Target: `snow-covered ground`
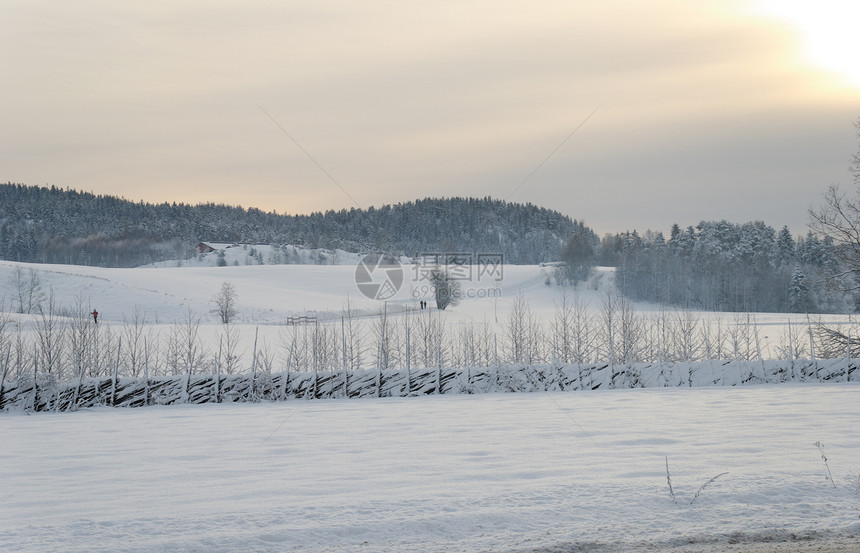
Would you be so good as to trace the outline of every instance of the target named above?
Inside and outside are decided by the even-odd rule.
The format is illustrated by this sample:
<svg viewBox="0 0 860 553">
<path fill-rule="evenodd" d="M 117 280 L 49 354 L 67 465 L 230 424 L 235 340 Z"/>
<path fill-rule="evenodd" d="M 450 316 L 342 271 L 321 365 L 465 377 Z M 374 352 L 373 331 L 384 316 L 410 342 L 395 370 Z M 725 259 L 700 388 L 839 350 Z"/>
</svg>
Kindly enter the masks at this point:
<svg viewBox="0 0 860 553">
<path fill-rule="evenodd" d="M 348 302 L 354 313 L 372 316 L 380 314 L 386 302 L 366 298 L 356 285 L 356 265 L 247 265 L 220 267 L 203 266 L 123 268 L 106 268 L 60 265 L 28 264 L 0 261 L 0 297 L 7 312 L 14 304 L 13 278 L 16 267 L 38 270 L 45 294 L 52 289 L 59 307 L 70 307 L 81 301 L 86 313 L 97 308 L 102 323 L 117 325 L 131 318 L 136 309 L 145 315 L 147 323 L 168 331 L 164 326 L 186 321 L 190 310 L 193 317 L 202 321 L 201 336 L 208 341 L 210 348 L 217 350 L 217 335 L 223 329 L 214 310 L 214 299 L 224 282 L 232 283 L 238 295 L 236 319 L 244 350 L 250 350 L 259 325 L 259 337 L 270 345 L 279 343 L 279 330 L 289 317 L 311 315 L 323 320 L 339 321 Z M 499 279 L 492 275 L 463 282 L 463 301 L 441 313 L 446 325 L 455 331 L 464 325 L 486 323 L 501 337 L 515 299 L 521 295 L 527 299 L 532 313 L 548 327 L 565 288 L 552 284 L 552 267 L 506 265 Z M 760 313 L 756 314 L 731 314 L 695 313 L 702 319 L 719 317 L 725 327 L 747 321 L 759 326 L 762 357 L 775 359 L 781 335 L 790 321 L 796 330 L 807 323 L 807 317 L 799 314 Z M 598 268 L 594 276 L 574 289 L 566 288 L 569 299 L 575 296 L 598 317 L 604 297 L 614 278 L 612 269 Z M 388 312 L 397 314 L 407 307 L 417 310 L 419 299 L 426 298 L 427 283 L 420 280 L 416 266 L 404 265 L 404 282 L 398 294 L 387 302 Z M 661 309 L 658 305 L 637 302 L 636 309 L 646 317 Z M 831 314 L 813 318 L 841 324 L 850 318 L 845 315 Z M 26 327 L 35 322 L 36 316 L 15 316 Z"/>
<path fill-rule="evenodd" d="M 860 551 L 860 497 L 845 476 L 860 473 L 860 389 L 854 383 L 550 393 L 466 395 L 111 409 L 29 415 L 19 410 L 0 416 L 0 541 L 1 551 L 102 551 L 163 552 L 183 551 L 484 552 L 642 551 L 807 540 L 839 544 L 843 551 Z M 106 269 L 55 265 L 22 265 L 38 270 L 45 291 L 52 290 L 59 305 L 99 309 L 102 325 L 121 331 L 124 320 L 140 309 L 156 332 L 167 333 L 190 312 L 204 320 L 200 331 L 210 350 L 222 327 L 211 312 L 220 284 L 230 280 L 238 294 L 238 327 L 247 356 L 259 326 L 261 343 L 277 344 L 286 317 L 308 314 L 337 319 L 348 300 L 355 311 L 372 316 L 385 304 L 363 297 L 355 284 L 355 264 Z M 547 267 L 506 265 L 502 279 L 467 283 L 476 294 L 440 315 L 449 327 L 485 321 L 499 336 L 516 297 L 526 297 L 535 316 L 550 321 L 562 289 L 547 283 Z M 806 318 L 782 314 L 756 314 L 764 350 L 785 322 L 803 324 Z M 613 272 L 604 269 L 575 293 L 597 311 Z M 408 267 L 406 285 L 388 304 L 392 313 L 418 303 Z M 0 281 L 8 311 L 16 263 L 0 262 Z M 29 333 L 37 320 L 35 315 L 9 315 Z M 823 442 L 835 489 L 816 445 Z M 667 456 L 677 504 L 670 497 L 666 474 Z M 640 314 L 657 310 L 657 305 L 637 304 Z M 725 471 L 692 502 L 701 485 Z M 845 316 L 827 315 L 824 320 L 844 320 Z"/>
<path fill-rule="evenodd" d="M 304 248 L 287 245 L 282 246 L 242 244 L 211 242 L 200 243 L 205 244 L 215 250 L 197 254 L 189 259 L 181 260 L 167 260 L 146 265 L 147 268 L 204 267 L 229 266 L 293 264 L 328 265 L 355 265 L 361 257 L 359 254 L 338 250 Z"/>
<path fill-rule="evenodd" d="M 713 546 L 810 540 L 837 543 L 840 551 L 855 551 L 860 539 L 860 498 L 845 477 L 860 470 L 860 386 L 841 384 L 460 396 L 111 409 L 42 415 L 7 414 L 0 418 L 0 550 L 22 552 L 166 552 L 189 551 L 226 552 L 500 552 L 659 551 L 685 546 L 701 552 Z M 822 442 L 836 488 L 831 482 L 815 442 Z M 729 472 L 707 486 L 690 505 L 701 485 L 722 472 Z M 677 502 L 671 499 L 666 474 L 666 457 Z"/>
<path fill-rule="evenodd" d="M 120 322 L 138 307 L 147 312 L 149 321 L 171 322 L 182 321 L 188 308 L 205 321 L 218 322 L 213 302 L 223 282 L 230 281 L 238 294 L 238 321 L 248 323 L 279 323 L 289 316 L 313 314 L 338 318 L 349 300 L 355 309 L 378 313 L 384 302 L 364 297 L 356 284 L 356 262 L 340 265 L 248 265 L 217 267 L 207 266 L 111 268 L 42 264 L 28 264 L 0 261 L 0 287 L 8 309 L 13 301 L 14 290 L 12 284 L 16 267 L 38 270 L 45 293 L 53 289 L 58 304 L 65 306 L 74 304 L 78 298 L 99 310 L 102 321 Z M 499 282 L 492 278 L 474 282 L 464 281 L 464 287 L 483 297 L 465 298 L 459 307 L 450 309 L 454 317 L 468 318 L 505 313 L 507 303 L 521 293 L 529 296 L 536 310 L 551 308 L 561 287 L 544 285 L 547 269 L 536 266 L 506 266 Z M 419 299 L 424 297 L 426 283 L 416 279 L 415 266 L 403 265 L 404 282 L 399 293 L 387 302 L 393 307 L 408 305 L 417 307 Z M 595 305 L 599 304 L 599 293 L 584 286 L 584 292 L 595 296 Z"/>
</svg>

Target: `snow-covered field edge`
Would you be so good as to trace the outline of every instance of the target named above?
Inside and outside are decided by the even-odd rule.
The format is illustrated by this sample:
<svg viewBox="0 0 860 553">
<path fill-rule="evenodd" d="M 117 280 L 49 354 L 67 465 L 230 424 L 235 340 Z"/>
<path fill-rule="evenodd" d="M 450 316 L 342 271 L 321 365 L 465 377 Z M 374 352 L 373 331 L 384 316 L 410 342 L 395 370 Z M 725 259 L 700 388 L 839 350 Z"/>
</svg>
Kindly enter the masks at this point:
<svg viewBox="0 0 860 553">
<path fill-rule="evenodd" d="M 0 411 L 9 412 L 66 411 L 99 406 L 133 407 L 161 405 L 318 399 L 417 396 L 433 394 L 465 394 L 572 391 L 643 388 L 693 387 L 816 382 L 851 382 L 860 359 L 831 359 L 827 360 L 804 360 L 714 361 L 612 365 L 606 363 L 583 365 L 574 364 L 504 365 L 495 367 L 435 368 L 348 371 L 264 372 L 230 375 L 177 375 L 171 376 L 82 378 L 76 381 L 58 381 L 47 375 L 22 377 L 7 383 L 0 383 Z"/>
</svg>

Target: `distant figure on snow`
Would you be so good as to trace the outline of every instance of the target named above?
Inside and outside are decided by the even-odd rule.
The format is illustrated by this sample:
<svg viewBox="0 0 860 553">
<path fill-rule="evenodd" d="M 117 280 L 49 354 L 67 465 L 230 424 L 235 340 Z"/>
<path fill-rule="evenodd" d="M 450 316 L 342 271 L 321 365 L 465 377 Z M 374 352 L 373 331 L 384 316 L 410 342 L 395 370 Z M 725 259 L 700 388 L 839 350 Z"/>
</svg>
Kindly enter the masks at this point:
<svg viewBox="0 0 860 553">
<path fill-rule="evenodd" d="M 96 325 L 98 321 L 97 321 L 99 313 L 94 309 L 92 313 L 91 314 L 94 320 L 94 322 Z"/>
</svg>

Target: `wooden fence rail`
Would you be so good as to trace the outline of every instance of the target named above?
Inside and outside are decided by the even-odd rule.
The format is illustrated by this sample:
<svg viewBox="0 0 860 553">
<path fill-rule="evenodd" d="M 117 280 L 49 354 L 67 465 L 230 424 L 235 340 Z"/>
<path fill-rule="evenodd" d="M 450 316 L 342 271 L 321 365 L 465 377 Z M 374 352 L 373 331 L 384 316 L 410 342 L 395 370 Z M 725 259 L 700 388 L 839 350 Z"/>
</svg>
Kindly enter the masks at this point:
<svg viewBox="0 0 860 553">
<path fill-rule="evenodd" d="M 856 380 L 857 359 L 837 359 L 810 361 L 715 361 L 618 365 L 612 366 L 605 363 L 584 365 L 505 365 L 496 367 L 436 368 L 413 368 L 409 370 L 365 370 L 350 372 L 291 372 L 230 375 L 184 375 L 149 377 L 108 377 L 59 382 L 46 375 L 22 377 L 0 384 L 0 411 L 66 411 L 99 406 L 134 407 L 157 405 L 348 398 L 415 396 L 433 394 L 460 394 L 590 390 L 624 388 L 731 386 L 793 382 L 848 382 Z"/>
</svg>

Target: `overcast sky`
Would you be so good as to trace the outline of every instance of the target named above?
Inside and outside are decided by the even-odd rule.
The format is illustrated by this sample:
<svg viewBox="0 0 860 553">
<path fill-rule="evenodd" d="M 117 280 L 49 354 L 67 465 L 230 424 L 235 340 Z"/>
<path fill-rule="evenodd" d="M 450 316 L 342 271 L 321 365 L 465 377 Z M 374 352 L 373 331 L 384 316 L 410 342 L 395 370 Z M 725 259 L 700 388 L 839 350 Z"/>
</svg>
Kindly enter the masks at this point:
<svg viewBox="0 0 860 553">
<path fill-rule="evenodd" d="M 0 180 L 35 185 L 54 185 L 148 201 L 218 202 L 292 213 L 396 203 L 431 196 L 486 196 L 541 205 L 583 220 L 601 234 L 629 229 L 667 231 L 673 221 L 686 226 L 704 219 L 759 220 L 805 233 L 808 208 L 829 184 L 851 185 L 848 162 L 859 146 L 852 123 L 860 116 L 860 44 L 854 27 L 860 14 L 846 2 L 635 0 L 576 1 L 285 1 L 149 0 L 145 2 L 5 0 L 0 5 Z"/>
</svg>

